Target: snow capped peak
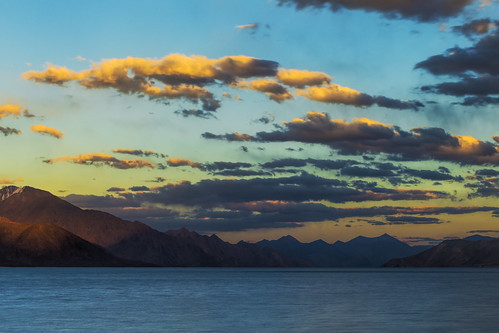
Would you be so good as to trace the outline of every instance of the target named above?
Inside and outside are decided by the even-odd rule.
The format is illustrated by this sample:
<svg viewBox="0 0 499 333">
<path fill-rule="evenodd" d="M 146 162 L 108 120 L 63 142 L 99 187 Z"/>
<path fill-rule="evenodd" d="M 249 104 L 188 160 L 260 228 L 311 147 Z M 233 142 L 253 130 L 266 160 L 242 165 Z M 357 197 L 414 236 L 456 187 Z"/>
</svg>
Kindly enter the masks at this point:
<svg viewBox="0 0 499 333">
<path fill-rule="evenodd" d="M 25 188 L 25 186 L 20 187 L 14 186 L 5 186 L 7 187 L 3 187 L 0 191 L 0 201 L 2 201 L 8 198 L 13 195 L 18 194 L 23 192 Z"/>
</svg>

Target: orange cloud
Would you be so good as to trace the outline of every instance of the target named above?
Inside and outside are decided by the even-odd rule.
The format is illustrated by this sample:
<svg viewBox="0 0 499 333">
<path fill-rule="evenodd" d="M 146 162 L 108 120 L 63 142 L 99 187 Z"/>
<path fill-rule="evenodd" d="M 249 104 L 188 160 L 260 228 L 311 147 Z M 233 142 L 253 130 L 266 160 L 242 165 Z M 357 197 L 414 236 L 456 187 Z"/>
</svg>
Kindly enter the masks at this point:
<svg viewBox="0 0 499 333">
<path fill-rule="evenodd" d="M 189 166 L 193 168 L 199 168 L 201 167 L 201 163 L 197 162 L 194 162 L 184 158 L 170 158 L 167 160 L 167 164 L 172 167 L 187 166 Z"/>
<path fill-rule="evenodd" d="M 3 104 L 5 105 L 0 105 L 0 118 L 7 117 L 13 115 L 18 116 L 20 115 L 20 111 L 24 108 L 23 107 L 19 105 L 9 104 Z"/>
<path fill-rule="evenodd" d="M 280 68 L 277 74 L 277 80 L 282 83 L 295 88 L 303 88 L 306 86 L 319 86 L 325 84 L 329 84 L 331 81 L 331 77 L 325 73 L 319 72 L 315 72 L 304 70 L 290 69 L 286 69 Z"/>
<path fill-rule="evenodd" d="M 44 134 L 55 137 L 55 138 L 59 139 L 63 137 L 64 135 L 62 132 L 54 128 L 39 124 L 40 125 L 32 125 L 30 128 L 31 130 L 35 132 Z"/>
<path fill-rule="evenodd" d="M 11 185 L 17 182 L 22 182 L 24 181 L 23 178 L 19 178 L 15 180 L 10 180 L 9 178 L 3 177 L 4 178 L 0 178 L 0 184 L 5 185 Z"/>
<path fill-rule="evenodd" d="M 260 80 L 246 81 L 242 81 L 237 83 L 236 87 L 244 89 L 249 89 L 265 93 L 269 98 L 279 103 L 286 99 L 290 99 L 293 97 L 291 93 L 287 91 L 288 90 L 273 79 L 258 79 Z"/>
<path fill-rule="evenodd" d="M 51 164 L 58 162 L 69 162 L 77 164 L 86 165 L 107 165 L 119 169 L 130 169 L 143 168 L 145 167 L 150 168 L 154 168 L 154 164 L 146 160 L 138 159 L 131 160 L 123 159 L 118 159 L 112 155 L 100 153 L 89 153 L 91 154 L 86 154 L 74 156 L 68 156 L 45 160 L 43 162 Z"/>
<path fill-rule="evenodd" d="M 371 96 L 346 87 L 330 83 L 331 77 L 324 73 L 293 69 L 278 69 L 278 62 L 241 55 L 221 57 L 217 59 L 210 59 L 204 56 L 175 54 L 171 54 L 159 59 L 129 57 L 120 59 L 114 58 L 95 63 L 88 69 L 78 72 L 62 67 L 48 64 L 48 68 L 43 71 L 29 71 L 22 74 L 22 78 L 39 83 L 62 85 L 73 81 L 89 89 L 113 88 L 124 94 L 135 94 L 152 98 L 163 98 L 172 99 L 185 98 L 194 103 L 202 102 L 204 111 L 215 111 L 221 104 L 206 87 L 211 86 L 227 85 L 236 88 L 249 89 L 265 93 L 270 99 L 279 102 L 293 97 L 286 87 L 299 88 L 310 86 L 307 90 L 298 90 L 297 94 L 316 101 L 331 103 L 338 103 L 357 106 L 369 106 L 376 104 L 383 107 L 403 109 L 416 109 L 423 104 L 390 99 L 383 96 Z M 257 79 L 248 83 L 240 80 L 251 78 Z"/>
</svg>

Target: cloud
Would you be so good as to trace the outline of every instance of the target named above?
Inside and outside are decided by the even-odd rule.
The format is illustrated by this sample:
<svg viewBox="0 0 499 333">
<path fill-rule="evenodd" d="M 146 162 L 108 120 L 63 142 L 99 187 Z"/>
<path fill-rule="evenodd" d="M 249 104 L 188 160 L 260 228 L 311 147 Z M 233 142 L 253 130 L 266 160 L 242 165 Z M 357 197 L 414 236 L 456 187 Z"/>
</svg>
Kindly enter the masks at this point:
<svg viewBox="0 0 499 333">
<path fill-rule="evenodd" d="M 472 46 L 467 48 L 455 47 L 447 50 L 444 54 L 432 56 L 416 65 L 414 69 L 423 69 L 434 75 L 445 75 L 455 77 L 459 79 L 458 81 L 446 82 L 428 86 L 423 86 L 421 90 L 441 94 L 460 96 L 465 96 L 470 95 L 479 97 L 466 99 L 461 105 L 483 105 L 488 103 L 497 104 L 497 97 L 489 97 L 486 95 L 499 95 L 499 90 L 497 87 L 499 83 L 499 27 L 493 33 L 485 36 Z"/>
<path fill-rule="evenodd" d="M 420 107 L 425 106 L 421 103 L 416 101 L 402 101 L 389 98 L 382 96 L 372 96 L 347 87 L 343 87 L 336 84 L 331 83 L 324 86 L 316 86 L 310 87 L 304 90 L 297 90 L 295 94 L 312 100 L 326 103 L 352 105 L 358 107 L 367 107 L 375 104 L 382 107 L 397 109 L 409 109 L 416 110 Z"/>
<path fill-rule="evenodd" d="M 19 105 L 9 104 L 3 104 L 5 105 L 0 105 L 0 118 L 6 117 L 14 115 L 14 116 L 18 116 L 20 115 L 20 111 L 24 108 L 23 107 Z"/>
<path fill-rule="evenodd" d="M 173 167 L 185 166 L 189 166 L 193 168 L 201 168 L 202 164 L 198 162 L 194 162 L 184 158 L 169 158 L 167 161 L 168 166 Z"/>
<path fill-rule="evenodd" d="M 30 71 L 23 73 L 22 78 L 39 83 L 62 85 L 68 82 L 75 81 L 88 89 L 113 88 L 124 94 L 133 94 L 146 95 L 153 99 L 162 98 L 171 99 L 184 98 L 195 103 L 202 102 L 204 111 L 215 111 L 220 104 L 204 86 L 212 84 L 234 82 L 241 78 L 276 76 L 278 66 L 276 62 L 244 56 L 229 56 L 218 59 L 211 59 L 201 56 L 188 56 L 177 54 L 171 54 L 159 60 L 129 57 L 122 59 L 109 59 L 93 64 L 92 68 L 78 72 L 62 67 L 49 64 L 47 69 L 43 71 Z M 156 81 L 163 82 L 163 86 L 156 85 Z"/>
<path fill-rule="evenodd" d="M 253 136 L 246 134 L 230 134 L 216 135 L 208 132 L 201 135 L 207 139 L 215 139 L 231 141 L 241 141 L 241 136 L 245 141 L 268 142 L 287 142 L 291 141 L 326 145 L 344 154 L 387 153 L 391 157 L 401 157 L 405 159 L 429 159 L 468 164 L 486 164 L 499 165 L 499 145 L 489 142 L 485 142 L 472 137 L 448 134 L 442 128 L 414 128 L 407 132 L 395 126 L 385 124 L 366 118 L 358 118 L 350 122 L 337 119 L 331 119 L 326 113 L 316 112 L 309 112 L 305 119 L 297 118 L 283 124 L 283 129 L 270 132 L 260 132 Z"/>
<path fill-rule="evenodd" d="M 461 13 L 466 7 L 474 2 L 473 0 L 423 0 L 419 1 L 409 0 L 399 0 L 395 1 L 391 0 L 316 0 L 312 1 L 308 0 L 279 0 L 279 5 L 290 4 L 295 5 L 297 9 L 303 9 L 308 7 L 317 8 L 326 8 L 334 12 L 342 9 L 371 11 L 381 13 L 390 18 L 398 18 L 411 19 L 423 22 L 436 21 L 446 18 L 455 16 Z"/>
<path fill-rule="evenodd" d="M 257 23 L 251 23 L 253 24 L 237 25 L 234 27 L 241 30 L 248 30 L 246 29 L 253 30 L 257 30 L 259 28 L 259 24 Z"/>
<path fill-rule="evenodd" d="M 61 139 L 64 135 L 62 132 L 57 129 L 40 124 L 36 125 L 33 125 L 29 128 L 34 132 L 35 132 L 47 135 L 54 137 L 58 139 Z"/>
<path fill-rule="evenodd" d="M 410 190 L 379 188 L 368 190 L 360 190 L 346 186 L 344 181 L 324 178 L 304 173 L 298 176 L 275 178 L 230 179 L 212 180 L 206 179 L 194 184 L 187 181 L 176 184 L 168 184 L 157 189 L 157 193 L 143 196 L 143 201 L 205 207 L 223 206 L 228 203 L 266 200 L 299 201 L 322 200 L 340 203 L 352 201 L 354 202 L 392 200 L 428 200 L 438 198 L 447 198 L 448 194 L 438 191 Z"/>
<path fill-rule="evenodd" d="M 180 99 L 188 100 L 194 104 L 201 104 L 201 112 L 195 108 L 191 110 L 185 109 L 177 112 L 185 117 L 192 116 L 207 118 L 221 106 L 221 102 L 209 88 L 214 87 L 226 86 L 235 89 L 248 89 L 266 94 L 272 100 L 280 102 L 294 98 L 292 88 L 303 88 L 295 93 L 315 101 L 345 104 L 355 106 L 370 106 L 375 104 L 382 107 L 401 109 L 416 109 L 424 105 L 416 101 L 404 101 L 381 96 L 371 96 L 353 89 L 330 83 L 331 78 L 328 74 L 304 70 L 279 68 L 279 64 L 275 61 L 260 59 L 242 55 L 222 57 L 214 60 L 203 56 L 189 56 L 178 54 L 171 54 L 159 59 L 129 57 L 120 59 L 108 59 L 92 64 L 91 68 L 79 72 L 51 64 L 43 71 L 29 71 L 22 74 L 23 78 L 38 83 L 62 85 L 73 81 L 89 89 L 114 89 L 124 94 L 132 94 L 161 100 Z M 231 95 L 222 93 L 223 98 Z"/>
<path fill-rule="evenodd" d="M 488 18 L 480 19 L 474 20 L 470 22 L 460 26 L 455 26 L 451 29 L 457 33 L 462 34 L 468 37 L 471 37 L 475 35 L 481 35 L 486 34 L 490 31 L 496 28 L 497 21 L 493 21 Z"/>
<path fill-rule="evenodd" d="M 109 188 L 105 191 L 110 192 L 123 192 L 127 190 L 125 188 L 117 187 L 112 187 L 110 188 Z"/>
<path fill-rule="evenodd" d="M 137 156 L 144 156 L 148 157 L 149 156 L 153 156 L 159 158 L 164 158 L 168 157 L 168 155 L 160 153 L 150 150 L 133 149 L 125 148 L 119 148 L 112 150 L 113 153 L 124 154 L 125 154 Z"/>
<path fill-rule="evenodd" d="M 91 153 L 89 154 L 79 155 L 71 157 L 72 156 L 61 157 L 50 159 L 44 160 L 45 163 L 52 164 L 59 162 L 69 162 L 82 165 L 95 165 L 93 166 L 107 165 L 114 168 L 121 169 L 130 169 L 143 168 L 145 167 L 150 168 L 154 168 L 154 164 L 146 160 L 138 159 L 130 160 L 122 159 L 118 159 L 111 155 L 100 153 Z"/>
<path fill-rule="evenodd" d="M 206 119 L 213 118 L 217 119 L 217 118 L 212 111 L 208 111 L 197 109 L 182 109 L 184 110 L 179 110 L 175 111 L 175 114 L 181 115 L 185 118 L 190 117 L 194 117 Z"/>
<path fill-rule="evenodd" d="M 16 134 L 18 135 L 23 133 L 19 130 L 14 128 L 0 126 L 0 132 L 6 136 L 14 134 Z"/>
<path fill-rule="evenodd" d="M 22 182 L 24 181 L 23 178 L 19 178 L 14 180 L 8 179 L 10 178 L 2 177 L 4 178 L 0 178 L 0 184 L 5 185 L 12 185 L 16 183 L 17 182 Z"/>
<path fill-rule="evenodd" d="M 216 201 L 213 195 L 211 205 L 200 208 L 178 211 L 173 211 L 167 207 L 147 206 L 145 202 L 172 204 L 165 200 L 164 194 L 160 188 L 161 192 L 135 193 L 129 193 L 122 197 L 114 198 L 110 196 L 101 197 L 95 196 L 74 195 L 66 196 L 66 200 L 81 207 L 102 209 L 126 219 L 137 219 L 164 229 L 187 227 L 199 231 L 231 231 L 261 228 L 291 228 L 302 227 L 304 223 L 313 222 L 334 221 L 344 218 L 370 218 L 378 216 L 386 218 L 388 224 L 434 224 L 440 221 L 434 217 L 427 217 L 423 215 L 458 214 L 468 214 L 478 212 L 493 212 L 498 208 L 492 207 L 449 207 L 421 206 L 405 207 L 381 206 L 350 208 L 337 208 L 328 206 L 321 203 L 305 202 L 297 202 L 282 200 L 230 201 Z M 187 184 L 184 182 L 176 185 Z M 216 208 L 221 205 L 222 209 Z"/>
<path fill-rule="evenodd" d="M 378 221 L 366 220 L 369 224 L 376 225 L 405 225 L 409 224 L 418 225 L 435 224 L 439 224 L 444 223 L 438 218 L 429 217 L 415 216 L 404 216 L 397 215 L 393 216 L 386 216 L 386 222 Z"/>
<path fill-rule="evenodd" d="M 285 100 L 294 98 L 288 90 L 273 79 L 258 79 L 260 80 L 246 81 L 239 81 L 235 87 L 245 89 L 249 89 L 261 92 L 266 94 L 270 99 L 275 101 L 279 103 Z"/>
<path fill-rule="evenodd" d="M 298 88 L 303 88 L 307 86 L 320 86 L 324 84 L 329 84 L 331 81 L 331 77 L 325 73 L 319 72 L 314 72 L 305 70 L 289 69 L 285 69 L 281 68 L 278 72 L 276 77 L 278 81 L 282 83 L 291 87 Z"/>
</svg>

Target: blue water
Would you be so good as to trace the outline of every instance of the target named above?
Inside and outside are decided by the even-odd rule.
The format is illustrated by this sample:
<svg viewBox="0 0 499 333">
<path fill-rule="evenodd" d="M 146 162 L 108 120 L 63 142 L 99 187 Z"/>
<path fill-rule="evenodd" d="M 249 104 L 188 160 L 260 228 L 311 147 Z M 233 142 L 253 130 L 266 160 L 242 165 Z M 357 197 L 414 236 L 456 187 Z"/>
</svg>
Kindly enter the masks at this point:
<svg viewBox="0 0 499 333">
<path fill-rule="evenodd" d="M 320 332 L 499 332 L 499 269 L 270 269 L 208 268 L 0 268 L 0 332 Z"/>
</svg>

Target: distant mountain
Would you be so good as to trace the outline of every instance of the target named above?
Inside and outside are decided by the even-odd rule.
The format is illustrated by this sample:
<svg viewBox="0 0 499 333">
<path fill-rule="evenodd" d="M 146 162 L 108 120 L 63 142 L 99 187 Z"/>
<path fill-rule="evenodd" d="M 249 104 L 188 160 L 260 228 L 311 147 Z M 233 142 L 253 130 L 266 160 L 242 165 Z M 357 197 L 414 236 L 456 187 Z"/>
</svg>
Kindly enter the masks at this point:
<svg viewBox="0 0 499 333">
<path fill-rule="evenodd" d="M 286 236 L 274 241 L 265 240 L 261 241 L 256 244 L 309 261 L 318 266 L 323 267 L 379 267 L 389 259 L 408 256 L 427 249 L 419 247 L 412 247 L 387 234 L 377 237 L 371 238 L 360 236 L 346 242 L 339 241 L 333 244 L 330 244 L 320 240 L 309 243 L 302 243 L 291 236 Z"/>
<path fill-rule="evenodd" d="M 490 266 L 499 267 L 499 239 L 490 240 L 484 239 L 482 240 L 447 240 L 434 247 L 416 255 L 398 259 L 393 259 L 387 262 L 383 267 L 479 267 L 483 266 L 490 267 Z"/>
<path fill-rule="evenodd" d="M 480 235 L 478 234 L 474 234 L 476 235 L 469 236 L 462 239 L 470 241 L 488 240 L 491 240 L 498 239 L 493 237 Z"/>
<path fill-rule="evenodd" d="M 312 264 L 304 260 L 300 260 L 254 244 L 247 243 L 242 241 L 237 244 L 231 244 L 224 241 L 215 235 L 208 236 L 199 234 L 195 232 L 183 228 L 179 230 L 173 230 L 165 232 L 165 234 L 181 239 L 187 244 L 200 247 L 204 252 L 212 255 L 210 259 L 212 266 L 220 266 L 235 267 L 248 266 L 252 267 L 293 266 L 312 266 Z"/>
<path fill-rule="evenodd" d="M 147 264 L 120 259 L 112 255 L 102 248 L 83 239 L 53 224 L 47 223 L 38 223 L 29 225 L 11 222 L 5 218 L 0 218 L 0 265 L 5 266 L 80 266 L 84 267 L 97 266 L 144 266 Z"/>
<path fill-rule="evenodd" d="M 296 262 L 273 251 L 249 251 L 247 245 L 234 245 L 240 247 L 240 252 L 235 251 L 226 254 L 219 251 L 212 252 L 210 247 L 202 246 L 194 241 L 186 241 L 185 237 L 160 232 L 142 223 L 126 221 L 105 212 L 81 209 L 45 191 L 26 186 L 24 187 L 9 186 L 0 189 L 0 215 L 12 221 L 28 224 L 43 223 L 50 223 L 60 227 L 76 235 L 89 242 L 102 246 L 114 255 L 121 258 L 150 263 L 161 266 L 227 266 L 231 262 L 235 262 L 241 266 L 295 266 Z M 236 258 L 239 253 L 246 257 Z M 253 259 L 251 255 L 258 256 Z"/>
</svg>

